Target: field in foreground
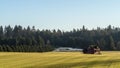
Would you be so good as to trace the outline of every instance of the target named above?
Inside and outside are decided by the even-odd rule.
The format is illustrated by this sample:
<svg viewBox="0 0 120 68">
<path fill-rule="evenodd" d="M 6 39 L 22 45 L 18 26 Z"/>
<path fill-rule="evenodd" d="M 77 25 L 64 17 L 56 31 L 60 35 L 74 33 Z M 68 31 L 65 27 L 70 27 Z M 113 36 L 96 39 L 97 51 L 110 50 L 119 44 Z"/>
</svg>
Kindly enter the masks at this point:
<svg viewBox="0 0 120 68">
<path fill-rule="evenodd" d="M 39 53 L 20 53 L 14 52 L 16 53 L 8 52 L 0 52 L 0 68 L 120 68 L 120 52 L 115 52 L 117 51 L 113 52 L 112 51 L 110 52 L 102 52 L 102 55 L 98 55 L 94 54 L 95 55 L 89 54 L 83 54 L 79 52 L 55 52 Z"/>
</svg>

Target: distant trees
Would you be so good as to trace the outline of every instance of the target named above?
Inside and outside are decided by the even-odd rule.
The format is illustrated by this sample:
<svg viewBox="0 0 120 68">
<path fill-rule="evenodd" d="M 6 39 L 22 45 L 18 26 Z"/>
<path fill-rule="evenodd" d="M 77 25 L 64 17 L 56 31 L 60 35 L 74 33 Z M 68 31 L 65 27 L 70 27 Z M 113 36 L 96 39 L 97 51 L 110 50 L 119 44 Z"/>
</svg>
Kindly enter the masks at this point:
<svg viewBox="0 0 120 68">
<path fill-rule="evenodd" d="M 113 37 L 111 35 L 109 38 L 110 41 L 109 42 L 111 49 L 112 50 L 116 50 L 116 48 Z"/>
<path fill-rule="evenodd" d="M 19 25 L 14 26 L 16 27 L 12 27 L 9 25 L 4 27 L 2 26 L 0 26 L 0 51 L 4 51 L 21 52 L 41 52 L 50 51 L 54 49 L 56 47 L 70 47 L 81 48 L 85 48 L 89 46 L 90 45 L 97 45 L 103 50 L 120 50 L 120 28 L 118 27 L 112 27 L 110 24 L 107 28 L 103 28 L 97 27 L 97 29 L 89 30 L 86 29 L 84 25 L 81 29 L 74 29 L 71 31 L 66 31 L 66 32 L 59 30 L 61 29 L 55 30 L 55 29 L 51 31 L 52 30 L 43 30 L 35 29 L 35 26 L 32 27 L 32 28 L 29 26 L 25 28 Z"/>
<path fill-rule="evenodd" d="M 116 45 L 117 50 L 120 50 L 120 41 L 118 41 Z"/>
<path fill-rule="evenodd" d="M 51 51 L 49 50 L 53 49 L 51 45 L 49 45 L 45 44 L 45 40 L 40 36 L 40 32 L 39 30 L 37 31 L 34 26 L 33 26 L 32 30 L 29 26 L 26 28 L 21 27 L 23 26 L 17 25 L 13 28 L 9 25 L 10 26 L 5 26 L 4 30 L 2 26 L 0 26 L 0 51 L 10 51 L 15 52 L 13 51 L 18 52 L 36 52 Z"/>
</svg>

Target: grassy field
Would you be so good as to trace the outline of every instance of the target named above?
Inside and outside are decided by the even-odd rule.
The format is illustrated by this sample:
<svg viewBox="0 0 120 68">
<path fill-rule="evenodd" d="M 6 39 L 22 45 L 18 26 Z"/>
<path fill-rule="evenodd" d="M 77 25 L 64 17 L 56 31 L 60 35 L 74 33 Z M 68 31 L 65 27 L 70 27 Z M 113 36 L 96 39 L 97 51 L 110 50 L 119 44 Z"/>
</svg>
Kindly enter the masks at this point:
<svg viewBox="0 0 120 68">
<path fill-rule="evenodd" d="M 102 55 L 92 54 L 83 54 L 79 52 L 55 52 L 39 53 L 20 53 L 14 52 L 16 53 L 8 52 L 0 52 L 0 68 L 120 68 L 120 52 L 114 52 L 110 51 L 112 52 L 102 52 Z"/>
</svg>

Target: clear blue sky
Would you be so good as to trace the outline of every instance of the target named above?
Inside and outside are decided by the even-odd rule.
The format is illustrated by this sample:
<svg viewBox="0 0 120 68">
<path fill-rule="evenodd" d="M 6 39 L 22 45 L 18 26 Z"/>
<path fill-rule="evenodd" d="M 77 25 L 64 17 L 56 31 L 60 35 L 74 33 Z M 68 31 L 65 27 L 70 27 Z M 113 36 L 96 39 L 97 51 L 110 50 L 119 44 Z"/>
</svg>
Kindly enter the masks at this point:
<svg viewBox="0 0 120 68">
<path fill-rule="evenodd" d="M 84 24 L 88 29 L 95 28 L 98 26 L 103 28 L 108 26 L 109 25 L 116 26 L 116 27 L 120 26 L 120 0 L 0 0 L 0 25 L 4 25 L 2 26 L 9 25 L 13 26 L 16 25 L 21 25 L 24 27 L 29 26 L 27 25 L 34 26 L 40 29 L 56 29 L 67 30 L 71 30 L 74 28 L 81 28 Z"/>
</svg>

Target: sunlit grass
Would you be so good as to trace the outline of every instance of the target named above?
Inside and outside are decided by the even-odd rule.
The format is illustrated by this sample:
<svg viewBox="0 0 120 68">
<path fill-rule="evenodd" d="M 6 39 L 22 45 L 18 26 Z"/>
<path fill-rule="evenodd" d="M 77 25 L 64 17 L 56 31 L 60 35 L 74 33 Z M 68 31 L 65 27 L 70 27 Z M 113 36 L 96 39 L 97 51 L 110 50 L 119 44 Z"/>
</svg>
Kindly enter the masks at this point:
<svg viewBox="0 0 120 68">
<path fill-rule="evenodd" d="M 83 54 L 79 52 L 54 52 L 38 53 L 20 53 L 14 52 L 16 53 L 10 52 L 0 52 L 0 68 L 120 68 L 120 52 L 116 51 L 114 52 L 110 51 L 112 52 L 102 52 L 102 54 L 101 55 L 93 54 Z"/>
</svg>

